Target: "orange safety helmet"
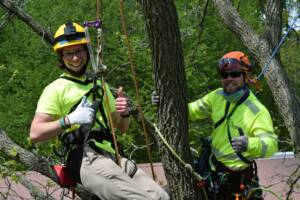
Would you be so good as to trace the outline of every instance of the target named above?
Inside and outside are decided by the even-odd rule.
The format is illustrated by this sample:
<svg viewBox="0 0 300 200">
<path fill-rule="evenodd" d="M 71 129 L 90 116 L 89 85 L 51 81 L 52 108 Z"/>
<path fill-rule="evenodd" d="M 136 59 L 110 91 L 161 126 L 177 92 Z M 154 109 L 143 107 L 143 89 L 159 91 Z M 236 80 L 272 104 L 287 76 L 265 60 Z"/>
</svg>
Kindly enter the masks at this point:
<svg viewBox="0 0 300 200">
<path fill-rule="evenodd" d="M 248 58 L 243 52 L 239 51 L 231 51 L 233 52 L 226 53 L 220 60 L 218 65 L 218 69 L 220 73 L 227 71 L 241 70 L 244 72 L 249 72 L 251 71 L 253 67 L 250 62 Z"/>
<path fill-rule="evenodd" d="M 258 79 L 257 78 L 252 76 L 251 72 L 253 68 L 253 64 L 252 66 L 247 55 L 240 51 L 233 51 L 224 55 L 220 60 L 218 66 L 218 70 L 220 74 L 221 74 L 227 71 L 242 71 L 244 74 L 245 78 L 245 82 L 250 85 L 254 85 L 257 91 L 261 91 L 262 90 L 261 85 Z"/>
</svg>

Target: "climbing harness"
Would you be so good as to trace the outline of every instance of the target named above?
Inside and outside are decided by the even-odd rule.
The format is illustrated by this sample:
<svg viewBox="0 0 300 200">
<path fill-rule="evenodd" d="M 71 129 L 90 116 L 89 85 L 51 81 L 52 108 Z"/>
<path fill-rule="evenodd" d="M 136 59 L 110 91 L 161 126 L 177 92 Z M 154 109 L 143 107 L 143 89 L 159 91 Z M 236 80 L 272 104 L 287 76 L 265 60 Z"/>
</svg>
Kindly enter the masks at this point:
<svg viewBox="0 0 300 200">
<path fill-rule="evenodd" d="M 70 173 L 76 181 L 80 183 L 80 179 L 79 170 L 81 163 L 79 158 L 71 159 L 70 158 L 74 154 L 79 155 L 81 158 L 82 156 L 81 150 L 88 142 L 90 146 L 95 147 L 94 149 L 97 150 L 98 148 L 92 145 L 96 142 L 92 143 L 91 144 L 90 140 L 94 140 L 97 142 L 107 141 L 112 142 L 112 138 L 109 130 L 107 120 L 104 109 L 102 104 L 104 92 L 103 88 L 98 85 L 96 89 L 94 85 L 82 96 L 88 96 L 92 94 L 95 103 L 93 103 L 92 108 L 100 113 L 102 117 L 104 126 L 95 115 L 94 119 L 92 124 L 85 125 L 81 125 L 80 128 L 70 132 L 65 132 L 60 135 L 60 139 L 63 145 L 62 153 L 60 155 L 54 148 L 54 153 L 63 159 L 66 158 L 68 171 L 70 171 L 73 173 Z M 84 81 L 80 81 L 71 77 L 65 76 L 61 76 L 60 78 L 80 84 L 85 85 L 94 83 L 92 78 L 88 78 Z M 71 108 L 70 112 L 74 110 L 80 102 L 78 102 Z M 94 122 L 98 124 L 98 128 L 92 130 Z M 101 95 L 100 95 L 98 91 L 101 91 Z M 70 162 L 72 160 L 72 168 Z M 64 160 L 62 160 L 62 163 L 65 163 Z M 107 148 L 105 149 L 108 151 L 110 150 Z M 113 154 L 114 152 L 111 150 Z"/>
<path fill-rule="evenodd" d="M 210 176 L 208 180 L 209 182 L 207 189 L 209 191 L 210 199 L 222 199 L 225 198 L 226 200 L 229 195 L 231 198 L 238 197 L 243 200 L 250 199 L 261 200 L 262 196 L 262 190 L 259 189 L 256 163 L 254 162 L 248 167 L 246 169 L 239 171 L 233 171 L 229 169 L 216 159 L 216 158 L 213 154 L 211 157 L 211 162 L 216 168 L 210 170 Z M 253 189 L 254 188 L 257 190 L 253 191 Z"/>
<path fill-rule="evenodd" d="M 214 127 L 215 129 L 225 121 L 226 121 L 227 125 L 227 132 L 229 141 L 232 146 L 232 138 L 229 126 L 229 120 L 232 115 L 238 106 L 242 104 L 248 97 L 250 93 L 249 89 L 246 87 L 243 95 L 238 101 L 235 105 L 231 112 L 228 114 L 229 109 L 230 105 L 230 104 L 228 101 L 226 102 L 225 113 L 223 117 L 217 122 L 215 123 Z M 251 165 L 252 161 L 250 161 L 246 158 L 240 153 L 239 152 L 235 152 L 238 157 L 244 162 Z M 244 136 L 242 135 L 244 134 L 241 128 L 239 126 L 238 130 L 240 134 L 240 136 Z"/>
</svg>

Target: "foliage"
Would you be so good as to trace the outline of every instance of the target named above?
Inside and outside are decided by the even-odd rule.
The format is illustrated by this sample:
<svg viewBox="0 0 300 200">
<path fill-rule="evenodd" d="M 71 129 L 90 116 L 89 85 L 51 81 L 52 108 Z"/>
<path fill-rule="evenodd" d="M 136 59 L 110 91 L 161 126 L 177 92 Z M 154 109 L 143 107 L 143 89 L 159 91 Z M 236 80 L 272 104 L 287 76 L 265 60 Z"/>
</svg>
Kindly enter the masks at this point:
<svg viewBox="0 0 300 200">
<path fill-rule="evenodd" d="M 34 148 L 45 155 L 52 153 L 51 145 L 55 145 L 55 141 L 40 144 L 33 147 L 29 144 L 27 139 L 31 121 L 35 111 L 37 101 L 44 87 L 56 78 L 61 73 L 56 66 L 56 56 L 49 45 L 38 36 L 27 26 L 15 17 L 0 32 L 0 84 L 0 118 L 1 128 L 8 132 L 15 142 L 27 148 Z M 220 20 L 218 15 L 209 2 L 204 19 L 204 12 L 206 1 L 192 0 L 190 1 L 176 1 L 182 41 L 185 59 L 186 74 L 188 83 L 188 97 L 189 101 L 195 100 L 219 86 L 219 78 L 215 69 L 219 59 L 225 52 L 233 50 L 240 50 L 247 52 L 235 35 L 228 30 Z M 136 93 L 134 89 L 124 36 L 121 26 L 118 4 L 116 0 L 108 1 L 102 1 L 101 18 L 103 22 L 103 54 L 104 62 L 108 67 L 109 71 L 106 78 L 107 82 L 115 87 L 123 86 L 128 95 L 136 104 Z M 154 122 L 156 118 L 156 109 L 151 105 L 150 96 L 154 89 L 150 49 L 144 23 L 143 13 L 138 3 L 134 1 L 125 1 L 125 7 L 126 21 L 134 56 L 134 62 L 142 100 L 143 109 L 147 118 Z M 23 9 L 51 32 L 55 31 L 59 26 L 69 20 L 80 22 L 96 19 L 96 8 L 95 1 L 90 0 L 73 3 L 69 1 L 45 0 L 38 1 L 28 1 Z M 299 72 L 299 41 L 295 40 L 295 34 L 291 34 L 281 50 L 281 55 L 284 66 L 299 93 L 300 83 L 298 78 Z M 263 14 L 258 1 L 233 1 L 235 5 L 245 20 L 259 33 L 263 33 Z M 267 86 L 263 84 L 265 89 L 259 98 L 270 110 L 275 123 L 276 130 L 281 138 L 286 138 L 288 134 L 284 126 Z M 131 142 L 141 147 L 145 144 L 142 131 L 137 124 L 133 123 L 126 136 L 119 136 L 120 141 L 123 145 L 126 153 L 130 154 L 133 148 Z M 209 135 L 213 125 L 207 121 L 190 123 L 190 142 L 192 147 L 199 150 L 200 144 L 199 137 Z M 141 150 L 134 154 L 134 158 L 139 162 L 147 162 L 146 150 Z M 96 30 L 91 30 L 92 41 L 96 45 Z M 153 146 L 155 160 L 159 160 L 158 153 Z M 288 1 L 287 7 L 290 9 L 293 1 Z M 261 69 L 257 67 L 255 72 L 259 73 Z"/>
</svg>

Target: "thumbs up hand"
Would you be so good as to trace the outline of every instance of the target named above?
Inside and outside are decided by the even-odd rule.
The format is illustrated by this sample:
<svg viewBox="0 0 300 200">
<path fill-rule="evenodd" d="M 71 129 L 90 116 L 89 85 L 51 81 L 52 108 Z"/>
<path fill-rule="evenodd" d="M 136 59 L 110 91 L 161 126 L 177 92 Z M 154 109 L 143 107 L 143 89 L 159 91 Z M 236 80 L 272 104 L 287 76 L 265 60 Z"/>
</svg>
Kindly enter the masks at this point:
<svg viewBox="0 0 300 200">
<path fill-rule="evenodd" d="M 238 136 L 240 137 L 236 137 L 232 138 L 232 146 L 235 151 L 241 153 L 247 151 L 248 147 L 248 137 L 246 136 Z"/>
<path fill-rule="evenodd" d="M 117 96 L 115 106 L 116 106 L 116 110 L 120 115 L 122 118 L 126 118 L 130 116 L 128 106 L 128 101 L 124 94 L 123 88 L 121 87 L 119 87 L 117 91 Z"/>
</svg>

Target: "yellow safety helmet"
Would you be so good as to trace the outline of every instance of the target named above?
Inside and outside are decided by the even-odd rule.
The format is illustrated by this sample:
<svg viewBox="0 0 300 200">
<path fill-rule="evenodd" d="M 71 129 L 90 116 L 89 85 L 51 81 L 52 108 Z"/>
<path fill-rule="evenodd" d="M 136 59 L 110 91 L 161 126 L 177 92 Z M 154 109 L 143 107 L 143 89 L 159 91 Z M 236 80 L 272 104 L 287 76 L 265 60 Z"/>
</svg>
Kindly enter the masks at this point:
<svg viewBox="0 0 300 200">
<path fill-rule="evenodd" d="M 84 28 L 78 24 L 73 22 L 67 22 L 67 23 L 60 26 L 56 32 L 54 36 L 54 47 L 53 45 L 54 52 L 57 52 L 58 50 L 63 48 L 69 46 L 80 44 L 87 44 L 87 42 L 85 36 Z"/>
</svg>

